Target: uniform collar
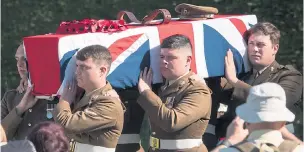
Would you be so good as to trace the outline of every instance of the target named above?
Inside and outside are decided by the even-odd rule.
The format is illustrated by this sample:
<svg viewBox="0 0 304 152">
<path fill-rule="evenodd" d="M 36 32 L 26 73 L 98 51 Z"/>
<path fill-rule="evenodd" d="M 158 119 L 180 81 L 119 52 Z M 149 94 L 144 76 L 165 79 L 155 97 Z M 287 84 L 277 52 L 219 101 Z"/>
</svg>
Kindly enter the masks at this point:
<svg viewBox="0 0 304 152">
<path fill-rule="evenodd" d="M 75 106 L 74 110 L 76 110 L 93 102 L 102 95 L 104 95 L 110 90 L 112 90 L 112 87 L 108 81 L 105 86 L 92 91 L 88 93 L 86 93 L 86 95 L 81 98 L 80 101 L 75 104 Z"/>
<path fill-rule="evenodd" d="M 273 62 L 269 65 L 260 70 L 259 71 L 253 68 L 252 71 L 254 73 L 258 72 L 259 76 L 260 75 L 267 69 L 270 68 L 271 73 L 272 72 L 281 67 L 280 66 L 275 60 L 274 62 Z"/>
<path fill-rule="evenodd" d="M 107 91 L 112 89 L 110 83 L 108 82 L 106 82 L 106 85 L 100 88 L 98 88 L 90 92 L 85 92 L 85 96 L 89 97 L 92 96 L 97 93 Z"/>
<path fill-rule="evenodd" d="M 188 72 L 187 74 L 177 79 L 172 83 L 168 86 L 164 85 L 165 86 L 162 86 L 160 90 L 162 91 L 162 96 L 165 96 L 172 93 L 176 92 L 182 88 L 186 83 L 188 83 L 189 80 L 188 80 L 190 76 L 194 74 L 193 72 Z"/>
<path fill-rule="evenodd" d="M 189 71 L 187 72 L 181 76 L 174 80 L 167 80 L 166 82 L 167 86 L 173 85 L 172 84 L 180 79 L 188 74 L 190 71 Z"/>
<path fill-rule="evenodd" d="M 90 92 L 85 92 L 85 96 L 92 96 L 92 95 L 100 90 L 101 90 L 106 86 L 99 88 L 98 88 Z"/>
<path fill-rule="evenodd" d="M 263 71 L 264 71 L 271 65 L 267 65 L 269 66 L 265 67 L 262 69 L 258 71 L 255 69 L 253 69 L 253 73 L 258 73 L 256 74 L 261 75 Z"/>
</svg>

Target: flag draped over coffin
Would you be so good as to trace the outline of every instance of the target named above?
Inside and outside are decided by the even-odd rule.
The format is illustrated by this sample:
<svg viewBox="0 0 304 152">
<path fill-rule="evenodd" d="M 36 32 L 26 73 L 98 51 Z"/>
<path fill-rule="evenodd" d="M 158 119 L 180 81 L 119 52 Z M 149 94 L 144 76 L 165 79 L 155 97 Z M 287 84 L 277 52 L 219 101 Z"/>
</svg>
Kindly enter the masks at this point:
<svg viewBox="0 0 304 152">
<path fill-rule="evenodd" d="M 168 24 L 153 26 L 130 26 L 128 30 L 112 33 L 96 33 L 74 34 L 68 35 L 52 34 L 24 37 L 24 44 L 30 77 L 30 81 L 34 84 L 34 94 L 41 96 L 53 96 L 60 95 L 66 81 L 71 78 L 75 72 L 75 55 L 79 49 L 89 45 L 97 44 L 105 46 L 109 49 L 113 59 L 110 71 L 107 78 L 114 88 L 125 88 L 137 86 L 140 70 L 144 67 L 148 66 L 152 67 L 154 74 L 153 79 L 153 83 L 162 83 L 162 78 L 158 68 L 159 62 L 160 45 L 163 39 L 174 34 L 182 34 L 187 36 L 191 40 L 193 51 L 193 56 L 191 66 L 192 71 L 205 78 L 207 77 L 220 76 L 224 75 L 224 57 L 229 47 L 233 52 L 236 65 L 237 73 L 246 72 L 250 70 L 246 54 L 246 45 L 243 39 L 244 32 L 257 22 L 256 15 L 241 15 L 239 16 L 218 16 L 214 19 L 195 21 L 173 21 Z"/>
</svg>

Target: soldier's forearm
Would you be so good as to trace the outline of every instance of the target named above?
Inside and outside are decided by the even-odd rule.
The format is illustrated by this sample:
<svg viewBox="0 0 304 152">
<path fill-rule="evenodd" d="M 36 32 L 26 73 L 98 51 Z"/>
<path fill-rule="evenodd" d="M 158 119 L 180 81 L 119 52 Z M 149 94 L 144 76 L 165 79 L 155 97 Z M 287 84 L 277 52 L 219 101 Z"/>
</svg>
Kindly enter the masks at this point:
<svg viewBox="0 0 304 152">
<path fill-rule="evenodd" d="M 71 114 L 70 104 L 68 102 L 64 101 L 60 101 L 57 105 L 54 111 L 54 120 L 60 124 L 64 127 L 66 126 L 68 119 L 69 116 L 67 115 Z"/>
<path fill-rule="evenodd" d="M 250 91 L 248 90 L 252 87 L 250 85 L 240 80 L 237 80 L 239 81 L 235 81 L 237 82 L 232 84 L 234 88 L 241 88 L 247 91 Z"/>
<path fill-rule="evenodd" d="M 9 140 L 13 138 L 17 129 L 22 121 L 24 119 L 19 116 L 18 115 L 16 111 L 16 108 L 12 109 L 12 110 L 3 120 L 2 118 L 1 124 L 7 136 L 8 141 Z"/>
<path fill-rule="evenodd" d="M 142 92 L 139 97 L 137 101 L 139 104 L 145 111 L 148 115 L 152 114 L 150 113 L 154 111 L 161 105 L 162 105 L 161 99 L 151 90 L 146 90 Z"/>
<path fill-rule="evenodd" d="M 16 112 L 18 116 L 23 117 L 24 115 L 24 113 L 27 109 L 22 105 L 20 104 L 16 106 Z"/>
<path fill-rule="evenodd" d="M 149 117 L 150 121 L 154 123 L 158 124 L 159 127 L 167 131 L 168 132 L 173 132 L 178 130 L 182 128 L 180 124 L 172 123 L 172 118 L 174 121 L 174 112 L 173 110 L 166 107 L 165 106 L 161 100 L 153 91 L 149 90 L 145 90 L 144 93 L 143 91 L 137 101 L 142 107 L 145 111 Z"/>
<path fill-rule="evenodd" d="M 141 107 L 145 110 L 146 113 L 149 117 L 150 121 L 151 121 L 160 125 L 160 127 L 164 129 L 165 130 L 172 130 L 169 128 L 173 128 L 169 124 L 168 125 L 169 121 L 167 118 L 165 121 L 162 121 L 162 116 L 159 116 L 163 114 L 164 113 L 160 112 L 159 111 L 164 104 L 163 104 L 161 100 L 153 91 L 149 90 L 144 90 L 140 95 L 137 101 Z"/>
<path fill-rule="evenodd" d="M 234 89 L 234 93 L 233 91 L 232 97 L 240 101 L 241 101 L 245 102 L 249 93 L 249 91 L 251 87 L 252 86 L 240 80 L 238 80 L 234 85 L 233 83 Z"/>
<path fill-rule="evenodd" d="M 109 105 L 108 107 L 104 107 L 104 104 L 105 100 L 102 101 L 104 102 L 95 101 L 95 103 L 93 107 L 87 108 L 83 111 L 77 111 L 72 113 L 70 107 L 69 103 L 65 101 L 61 101 L 58 103 L 56 108 L 54 112 L 54 116 L 55 121 L 62 125 L 68 133 L 78 134 L 84 132 L 91 131 L 97 129 L 101 129 L 113 127 L 117 122 L 116 116 L 117 110 L 115 105 L 113 104 Z M 109 98 L 108 100 L 114 100 L 110 98 Z"/>
</svg>

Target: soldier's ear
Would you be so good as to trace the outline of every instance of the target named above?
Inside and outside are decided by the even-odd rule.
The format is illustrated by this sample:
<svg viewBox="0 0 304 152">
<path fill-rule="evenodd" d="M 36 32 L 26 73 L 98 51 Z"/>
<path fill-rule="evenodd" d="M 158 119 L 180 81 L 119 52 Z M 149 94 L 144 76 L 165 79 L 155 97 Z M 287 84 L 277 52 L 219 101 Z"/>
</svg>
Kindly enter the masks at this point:
<svg viewBox="0 0 304 152">
<path fill-rule="evenodd" d="M 188 56 L 186 62 L 187 62 L 186 66 L 191 65 L 192 57 L 190 56 Z"/>
<path fill-rule="evenodd" d="M 279 44 L 274 44 L 273 47 L 273 55 L 276 55 L 279 49 Z"/>
<path fill-rule="evenodd" d="M 103 66 L 101 66 L 100 69 L 100 77 L 107 73 L 107 67 Z"/>
</svg>

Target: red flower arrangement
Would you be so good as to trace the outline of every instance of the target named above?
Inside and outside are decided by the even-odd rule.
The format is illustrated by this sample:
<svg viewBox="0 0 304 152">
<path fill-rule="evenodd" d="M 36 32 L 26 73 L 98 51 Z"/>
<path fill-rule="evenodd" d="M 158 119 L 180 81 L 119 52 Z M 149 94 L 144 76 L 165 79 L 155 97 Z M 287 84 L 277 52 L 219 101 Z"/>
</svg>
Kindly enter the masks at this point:
<svg viewBox="0 0 304 152">
<path fill-rule="evenodd" d="M 122 31 L 127 29 L 127 27 L 124 20 L 100 20 L 88 19 L 84 19 L 79 21 L 75 20 L 68 22 L 65 21 L 61 22 L 59 27 L 57 28 L 56 33 L 57 34 L 75 34 L 88 33 L 101 32 L 106 33 L 113 32 Z"/>
</svg>

